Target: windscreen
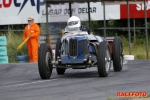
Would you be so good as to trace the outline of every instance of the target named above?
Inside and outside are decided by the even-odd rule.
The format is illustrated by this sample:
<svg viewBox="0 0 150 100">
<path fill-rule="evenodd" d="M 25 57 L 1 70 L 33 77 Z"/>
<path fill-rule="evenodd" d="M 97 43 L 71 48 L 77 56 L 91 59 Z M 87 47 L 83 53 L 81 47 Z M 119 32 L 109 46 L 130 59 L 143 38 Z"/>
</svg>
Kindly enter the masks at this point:
<svg viewBox="0 0 150 100">
<path fill-rule="evenodd" d="M 80 28 L 78 27 L 71 27 L 71 28 L 67 26 L 66 25 L 65 32 L 76 32 L 80 31 Z"/>
</svg>

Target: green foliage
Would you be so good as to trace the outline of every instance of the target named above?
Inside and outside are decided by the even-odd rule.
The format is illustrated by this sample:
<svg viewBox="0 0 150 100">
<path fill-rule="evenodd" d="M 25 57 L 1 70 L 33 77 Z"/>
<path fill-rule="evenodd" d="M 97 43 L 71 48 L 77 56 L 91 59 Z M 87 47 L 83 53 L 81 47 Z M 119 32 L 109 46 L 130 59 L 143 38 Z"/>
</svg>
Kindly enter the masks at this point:
<svg viewBox="0 0 150 100">
<path fill-rule="evenodd" d="M 128 40 L 128 39 L 123 36 L 122 37 L 122 42 L 124 47 L 127 47 L 129 45 Z"/>
<path fill-rule="evenodd" d="M 115 100 L 117 99 L 111 98 L 107 98 L 107 100 Z"/>
<path fill-rule="evenodd" d="M 13 32 L 9 32 L 11 33 L 7 33 L 3 34 L 5 33 L 0 33 L 1 37 L 2 35 L 5 36 L 6 36 L 7 40 L 7 54 L 9 58 L 9 63 L 13 63 L 18 61 L 16 59 L 17 55 L 18 55 L 22 54 L 21 55 L 27 54 L 27 45 L 24 45 L 22 49 L 19 51 L 17 51 L 17 49 L 18 45 L 22 43 L 22 33 L 16 34 Z"/>
<path fill-rule="evenodd" d="M 104 33 L 100 32 L 97 30 L 95 29 L 98 28 L 103 27 L 103 23 L 99 21 L 91 21 L 91 32 L 95 33 L 93 34 L 103 33 L 99 35 L 102 35 Z M 89 29 L 89 22 L 87 21 L 83 21 L 82 20 L 81 25 L 84 25 L 88 27 Z"/>
<path fill-rule="evenodd" d="M 109 26 L 114 26 L 115 22 L 114 20 L 109 20 L 108 23 Z"/>
<path fill-rule="evenodd" d="M 112 96 L 110 96 L 106 98 L 108 99 L 106 100 L 116 100 L 116 98 Z"/>
<path fill-rule="evenodd" d="M 146 46 L 145 42 L 146 40 L 145 39 L 137 38 L 135 43 L 131 43 L 130 46 L 131 44 L 131 54 L 134 55 L 136 60 L 140 60 L 147 59 L 146 52 Z M 128 55 L 129 53 L 129 44 L 128 39 L 122 36 L 122 41 L 123 45 L 124 55 Z M 149 42 L 150 44 L 150 40 L 149 38 Z M 150 51 L 150 46 L 149 49 Z"/>
<path fill-rule="evenodd" d="M 149 29 L 150 27 L 150 22 L 147 23 L 148 27 Z"/>
</svg>

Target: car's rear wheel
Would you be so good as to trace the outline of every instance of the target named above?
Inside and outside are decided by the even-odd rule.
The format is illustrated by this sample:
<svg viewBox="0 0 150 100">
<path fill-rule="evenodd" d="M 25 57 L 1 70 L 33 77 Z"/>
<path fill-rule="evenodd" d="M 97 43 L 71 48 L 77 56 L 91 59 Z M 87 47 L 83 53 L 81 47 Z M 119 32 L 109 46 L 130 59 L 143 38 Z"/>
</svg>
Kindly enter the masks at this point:
<svg viewBox="0 0 150 100">
<path fill-rule="evenodd" d="M 50 47 L 48 43 L 44 43 L 42 44 L 41 44 L 39 48 L 38 59 L 38 66 L 40 77 L 43 79 L 49 79 L 51 75 L 53 67 L 52 63 L 50 62 L 53 60 L 52 53 L 50 49 Z"/>
<path fill-rule="evenodd" d="M 107 77 L 109 75 L 111 64 L 111 57 L 109 45 L 106 41 L 101 42 L 98 46 L 98 50 L 97 61 L 97 65 L 98 73 L 100 77 Z"/>
<path fill-rule="evenodd" d="M 122 42 L 120 38 L 119 37 L 115 37 L 113 43 L 113 63 L 114 71 L 121 71 L 123 67 L 123 55 L 122 52 L 123 54 Z"/>
<path fill-rule="evenodd" d="M 59 56 L 60 57 L 61 43 L 61 39 L 57 39 L 56 47 L 55 52 L 55 61 L 57 61 L 57 57 Z M 57 74 L 60 75 L 64 74 L 66 69 L 65 68 L 61 68 L 57 67 L 56 70 Z"/>
</svg>

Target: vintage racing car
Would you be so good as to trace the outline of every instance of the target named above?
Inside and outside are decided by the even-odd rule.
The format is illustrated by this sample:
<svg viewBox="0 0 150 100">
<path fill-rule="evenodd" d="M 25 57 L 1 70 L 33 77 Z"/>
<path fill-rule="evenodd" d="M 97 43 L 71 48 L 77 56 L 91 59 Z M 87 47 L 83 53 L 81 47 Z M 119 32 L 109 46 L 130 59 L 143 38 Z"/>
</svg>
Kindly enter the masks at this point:
<svg viewBox="0 0 150 100">
<path fill-rule="evenodd" d="M 39 73 L 42 79 L 49 79 L 51 75 L 53 67 L 54 69 L 55 67 L 58 75 L 64 74 L 67 68 L 78 69 L 84 69 L 92 67 L 97 67 L 99 77 L 106 77 L 109 75 L 111 64 L 112 61 L 113 63 L 114 72 L 115 71 L 121 71 L 123 66 L 123 49 L 122 42 L 120 37 L 108 38 L 104 39 L 106 38 L 99 36 L 87 33 L 89 32 L 83 29 L 86 27 L 82 27 L 84 28 L 82 29 L 77 27 L 73 29 L 68 29 L 70 28 L 66 27 L 66 32 L 61 39 L 58 39 L 56 44 L 55 53 L 55 60 L 53 57 L 52 51 L 49 44 L 47 43 L 42 43 L 39 48 L 38 63 Z"/>
</svg>

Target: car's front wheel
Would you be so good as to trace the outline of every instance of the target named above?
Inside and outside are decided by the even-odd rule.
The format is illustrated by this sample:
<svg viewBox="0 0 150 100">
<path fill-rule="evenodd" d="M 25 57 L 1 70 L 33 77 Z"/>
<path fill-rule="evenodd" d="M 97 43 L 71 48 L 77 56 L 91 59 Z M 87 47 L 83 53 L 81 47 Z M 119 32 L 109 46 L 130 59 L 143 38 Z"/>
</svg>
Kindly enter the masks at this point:
<svg viewBox="0 0 150 100">
<path fill-rule="evenodd" d="M 38 59 L 38 66 L 40 77 L 43 79 L 49 79 L 51 75 L 53 67 L 52 63 L 50 62 L 53 60 L 52 53 L 50 49 L 50 47 L 48 43 L 44 43 L 42 44 L 41 44 L 39 48 Z"/>
<path fill-rule="evenodd" d="M 109 75 L 111 64 L 111 55 L 109 45 L 107 42 L 108 41 L 105 41 L 101 42 L 98 46 L 98 50 L 97 61 L 97 65 L 98 73 L 100 77 L 107 77 Z"/>
</svg>

